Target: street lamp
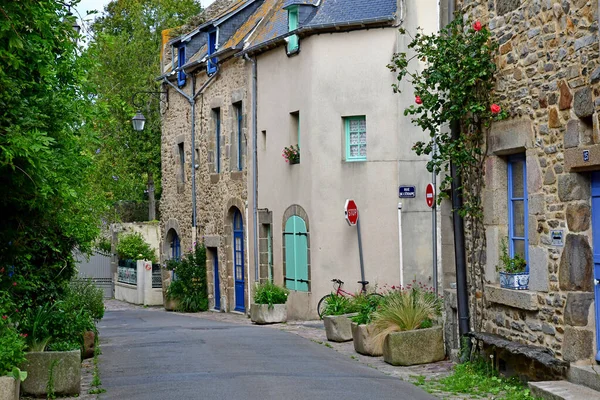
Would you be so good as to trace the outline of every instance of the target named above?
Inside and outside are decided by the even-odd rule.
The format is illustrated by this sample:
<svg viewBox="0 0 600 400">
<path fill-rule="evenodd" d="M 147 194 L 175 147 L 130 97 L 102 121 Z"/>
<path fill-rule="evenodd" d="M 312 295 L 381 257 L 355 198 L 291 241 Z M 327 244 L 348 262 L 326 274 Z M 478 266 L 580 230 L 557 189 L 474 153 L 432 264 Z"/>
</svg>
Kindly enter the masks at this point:
<svg viewBox="0 0 600 400">
<path fill-rule="evenodd" d="M 143 130 L 144 128 L 146 119 L 139 109 L 136 114 L 132 119 L 133 130 L 138 131 L 138 132 Z"/>
</svg>

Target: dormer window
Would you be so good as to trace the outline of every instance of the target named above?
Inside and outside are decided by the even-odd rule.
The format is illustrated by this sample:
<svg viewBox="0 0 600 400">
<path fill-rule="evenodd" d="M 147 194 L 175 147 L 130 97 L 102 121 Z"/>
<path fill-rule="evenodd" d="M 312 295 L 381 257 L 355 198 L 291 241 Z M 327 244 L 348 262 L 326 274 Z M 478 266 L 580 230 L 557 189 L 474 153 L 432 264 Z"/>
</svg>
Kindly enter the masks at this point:
<svg viewBox="0 0 600 400">
<path fill-rule="evenodd" d="M 288 32 L 294 31 L 298 28 L 299 14 L 299 10 L 298 6 L 292 6 L 288 8 Z M 292 53 L 298 51 L 299 44 L 298 41 L 298 36 L 294 34 L 288 37 L 287 49 L 288 53 Z"/>
<path fill-rule="evenodd" d="M 217 30 L 215 30 L 208 32 L 208 49 L 207 51 L 209 58 L 207 64 L 207 72 L 210 74 L 215 73 L 217 69 L 217 57 L 209 57 L 217 51 Z"/>
<path fill-rule="evenodd" d="M 177 68 L 181 68 L 185 65 L 186 59 L 186 46 L 182 44 L 178 49 L 178 57 Z M 185 72 L 181 69 L 177 71 L 177 78 L 178 86 L 184 86 L 186 82 L 186 76 Z"/>
</svg>

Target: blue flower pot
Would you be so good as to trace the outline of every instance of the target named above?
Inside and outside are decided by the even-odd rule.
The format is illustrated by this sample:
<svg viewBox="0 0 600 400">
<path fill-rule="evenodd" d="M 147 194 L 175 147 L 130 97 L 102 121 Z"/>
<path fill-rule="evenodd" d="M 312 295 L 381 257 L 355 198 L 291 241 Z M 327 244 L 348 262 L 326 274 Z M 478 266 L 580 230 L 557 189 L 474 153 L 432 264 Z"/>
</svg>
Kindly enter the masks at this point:
<svg viewBox="0 0 600 400">
<path fill-rule="evenodd" d="M 500 286 L 503 288 L 518 290 L 527 290 L 529 282 L 529 272 L 514 273 L 500 272 Z"/>
</svg>

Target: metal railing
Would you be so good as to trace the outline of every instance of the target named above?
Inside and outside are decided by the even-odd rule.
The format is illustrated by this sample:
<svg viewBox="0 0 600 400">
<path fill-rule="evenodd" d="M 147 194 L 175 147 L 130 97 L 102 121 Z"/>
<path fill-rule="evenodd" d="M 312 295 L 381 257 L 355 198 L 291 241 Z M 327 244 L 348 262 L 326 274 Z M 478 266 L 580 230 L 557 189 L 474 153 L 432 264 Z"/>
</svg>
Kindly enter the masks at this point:
<svg viewBox="0 0 600 400">
<path fill-rule="evenodd" d="M 160 264 L 152 264 L 152 288 L 162 288 L 162 279 L 161 268 Z"/>
<path fill-rule="evenodd" d="M 118 282 L 125 283 L 133 285 L 137 285 L 137 266 L 135 261 L 131 260 L 119 260 L 117 279 Z"/>
</svg>

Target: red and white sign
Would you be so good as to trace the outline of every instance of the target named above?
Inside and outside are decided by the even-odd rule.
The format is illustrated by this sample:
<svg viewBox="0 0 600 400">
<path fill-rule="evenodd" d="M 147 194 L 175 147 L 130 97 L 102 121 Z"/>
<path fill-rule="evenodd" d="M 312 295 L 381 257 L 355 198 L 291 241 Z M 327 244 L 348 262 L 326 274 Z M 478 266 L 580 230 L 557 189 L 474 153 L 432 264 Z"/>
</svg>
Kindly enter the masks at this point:
<svg viewBox="0 0 600 400">
<path fill-rule="evenodd" d="M 426 199 L 426 203 L 428 207 L 432 208 L 434 204 L 435 200 L 435 188 L 433 184 L 429 183 L 426 188 L 425 195 Z"/>
<path fill-rule="evenodd" d="M 351 199 L 347 199 L 345 204 L 344 209 L 345 218 L 350 226 L 353 226 L 357 224 L 358 218 L 358 208 L 355 202 Z"/>
</svg>

